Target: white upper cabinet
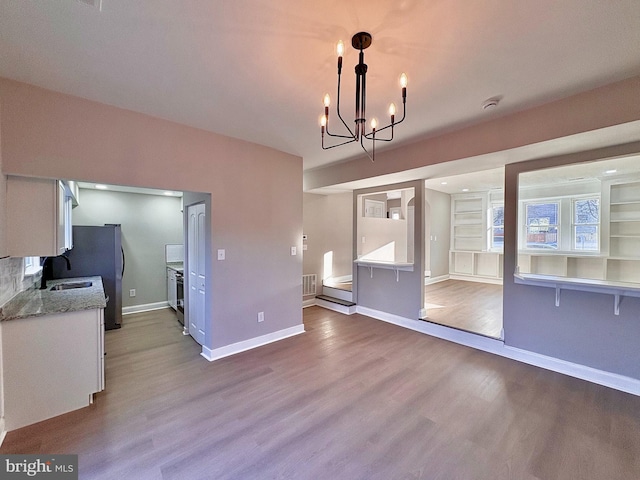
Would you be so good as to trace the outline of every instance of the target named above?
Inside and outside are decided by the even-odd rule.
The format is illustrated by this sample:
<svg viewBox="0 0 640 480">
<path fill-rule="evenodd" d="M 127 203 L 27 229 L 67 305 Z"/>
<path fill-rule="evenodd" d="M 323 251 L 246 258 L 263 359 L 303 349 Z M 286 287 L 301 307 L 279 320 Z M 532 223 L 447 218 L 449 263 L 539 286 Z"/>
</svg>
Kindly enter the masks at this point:
<svg viewBox="0 0 640 480">
<path fill-rule="evenodd" d="M 7 203 L 6 219 L 7 245 L 8 255 L 16 257 L 39 256 L 57 256 L 72 248 L 71 227 L 72 223 L 71 216 L 72 199 L 69 195 L 69 190 L 63 182 L 55 180 L 13 176 L 7 176 Z"/>
</svg>

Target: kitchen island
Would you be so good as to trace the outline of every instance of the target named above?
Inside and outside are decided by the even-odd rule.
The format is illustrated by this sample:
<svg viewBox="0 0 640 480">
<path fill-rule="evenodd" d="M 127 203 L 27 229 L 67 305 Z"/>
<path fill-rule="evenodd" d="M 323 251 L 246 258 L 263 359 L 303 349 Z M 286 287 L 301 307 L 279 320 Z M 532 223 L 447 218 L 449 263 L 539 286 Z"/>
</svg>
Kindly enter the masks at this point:
<svg viewBox="0 0 640 480">
<path fill-rule="evenodd" d="M 5 430 L 9 431 L 89 405 L 93 400 L 93 395 L 104 389 L 104 310 L 106 303 L 101 277 L 84 277 L 48 281 L 46 291 L 35 288 L 22 291 L 0 309 L 0 327 L 2 339 L 2 350 Z"/>
</svg>

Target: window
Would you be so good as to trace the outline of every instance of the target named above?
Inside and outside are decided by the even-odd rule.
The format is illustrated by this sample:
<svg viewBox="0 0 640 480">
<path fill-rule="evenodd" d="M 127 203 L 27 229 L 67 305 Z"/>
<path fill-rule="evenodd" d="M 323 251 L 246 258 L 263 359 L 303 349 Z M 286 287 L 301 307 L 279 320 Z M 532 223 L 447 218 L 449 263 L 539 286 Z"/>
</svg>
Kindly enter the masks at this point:
<svg viewBox="0 0 640 480">
<path fill-rule="evenodd" d="M 558 249 L 559 219 L 559 202 L 546 202 L 544 203 L 530 203 L 526 204 L 526 243 L 525 247 L 528 249 Z"/>
<path fill-rule="evenodd" d="M 600 219 L 599 198 L 587 198 L 583 199 L 574 200 L 573 205 L 573 222 L 572 226 L 573 238 L 573 250 L 595 251 L 599 251 L 599 225 Z"/>
<path fill-rule="evenodd" d="M 492 205 L 491 241 L 490 248 L 498 250 L 503 250 L 504 244 L 504 205 Z"/>
<path fill-rule="evenodd" d="M 40 265 L 40 257 L 24 257 L 24 275 L 33 275 L 39 272 L 42 268 Z"/>
</svg>

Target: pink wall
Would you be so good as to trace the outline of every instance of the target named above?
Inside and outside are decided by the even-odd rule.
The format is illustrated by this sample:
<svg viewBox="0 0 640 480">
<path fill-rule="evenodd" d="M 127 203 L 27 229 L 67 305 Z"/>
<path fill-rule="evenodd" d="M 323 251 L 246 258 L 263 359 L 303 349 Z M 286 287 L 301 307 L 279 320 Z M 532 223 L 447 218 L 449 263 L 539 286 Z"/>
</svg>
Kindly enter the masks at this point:
<svg viewBox="0 0 640 480">
<path fill-rule="evenodd" d="M 302 256 L 290 256 L 290 246 L 297 246 L 301 252 L 302 218 L 302 159 L 276 150 L 136 113 L 0 78 L 0 94 L 3 174 L 23 175 L 211 193 L 211 250 L 226 249 L 226 262 L 211 261 L 211 293 L 214 300 L 210 310 L 213 334 L 209 348 L 216 348 L 302 324 L 301 291 Z M 266 320 L 258 325 L 256 321 L 257 311 L 264 311 Z"/>
</svg>

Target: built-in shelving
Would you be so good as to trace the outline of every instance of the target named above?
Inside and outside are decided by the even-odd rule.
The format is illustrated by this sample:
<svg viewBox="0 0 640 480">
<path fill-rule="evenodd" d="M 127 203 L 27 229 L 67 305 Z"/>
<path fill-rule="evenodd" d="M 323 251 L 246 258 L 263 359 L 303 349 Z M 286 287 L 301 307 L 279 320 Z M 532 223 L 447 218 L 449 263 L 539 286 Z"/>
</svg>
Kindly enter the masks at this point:
<svg viewBox="0 0 640 480">
<path fill-rule="evenodd" d="M 516 274 L 562 277 L 572 280 L 584 279 L 588 281 L 640 283 L 640 182 L 604 184 L 602 194 L 604 198 L 609 200 L 603 202 L 602 221 L 603 248 L 601 253 L 595 254 L 568 252 L 546 252 L 520 251 L 518 257 L 518 270 Z M 574 285 L 581 286 L 579 282 Z"/>
</svg>

